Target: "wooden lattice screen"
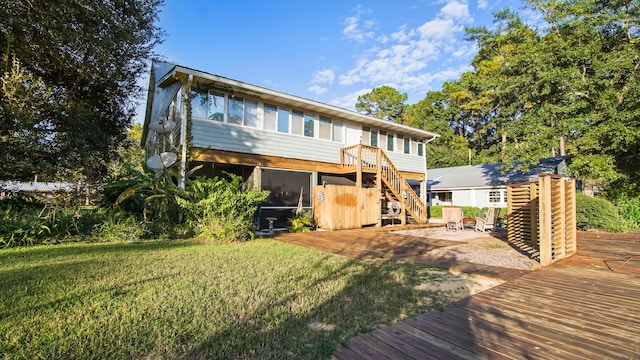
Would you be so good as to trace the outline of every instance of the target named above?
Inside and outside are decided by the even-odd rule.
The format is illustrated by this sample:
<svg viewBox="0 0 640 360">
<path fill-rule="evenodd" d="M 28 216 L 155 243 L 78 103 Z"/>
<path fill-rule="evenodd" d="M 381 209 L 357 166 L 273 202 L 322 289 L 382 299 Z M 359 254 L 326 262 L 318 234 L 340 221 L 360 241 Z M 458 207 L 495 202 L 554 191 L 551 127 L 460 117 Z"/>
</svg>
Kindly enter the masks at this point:
<svg viewBox="0 0 640 360">
<path fill-rule="evenodd" d="M 566 176 L 549 174 L 540 174 L 538 182 L 525 183 L 508 185 L 507 190 L 508 203 L 507 216 L 508 241 L 512 244 L 539 257 L 540 264 L 544 266 L 572 255 L 576 252 L 576 222 L 575 179 Z"/>
</svg>

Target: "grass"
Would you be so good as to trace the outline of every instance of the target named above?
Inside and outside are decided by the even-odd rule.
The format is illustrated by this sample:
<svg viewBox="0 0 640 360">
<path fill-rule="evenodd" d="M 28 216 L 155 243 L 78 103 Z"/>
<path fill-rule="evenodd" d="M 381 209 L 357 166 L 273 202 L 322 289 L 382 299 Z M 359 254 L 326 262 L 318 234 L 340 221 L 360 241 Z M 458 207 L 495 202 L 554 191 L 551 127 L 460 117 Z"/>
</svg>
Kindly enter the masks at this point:
<svg viewBox="0 0 640 360">
<path fill-rule="evenodd" d="M 415 289 L 416 285 L 437 275 L 427 266 L 388 260 L 353 260 L 266 239 L 226 245 L 200 244 L 194 241 L 161 241 L 138 243 L 98 244 L 76 244 L 0 250 L 0 358 L 234 358 L 328 358 L 337 344 L 351 337 L 441 305 L 447 295 Z"/>
</svg>

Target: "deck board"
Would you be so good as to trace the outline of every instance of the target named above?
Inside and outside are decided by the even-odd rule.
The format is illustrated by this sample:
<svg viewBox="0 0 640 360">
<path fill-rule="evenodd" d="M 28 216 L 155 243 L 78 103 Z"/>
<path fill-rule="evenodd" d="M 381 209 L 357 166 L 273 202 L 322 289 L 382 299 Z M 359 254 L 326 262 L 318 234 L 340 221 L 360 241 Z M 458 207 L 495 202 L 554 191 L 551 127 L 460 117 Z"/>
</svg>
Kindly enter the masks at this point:
<svg viewBox="0 0 640 360">
<path fill-rule="evenodd" d="M 640 255 L 640 233 L 616 234 L 578 232 L 578 254 L 539 270 L 508 275 L 508 270 L 484 269 L 485 274 L 493 271 L 510 281 L 501 285 L 433 311 L 400 322 L 394 325 L 350 339 L 346 345 L 340 345 L 333 353 L 334 359 L 377 359 L 394 358 L 431 359 L 640 359 L 640 261 L 627 263 L 621 270 L 612 271 L 632 255 Z M 424 252 L 411 249 L 411 240 L 397 240 L 404 244 L 401 249 L 384 249 L 394 241 L 366 240 L 368 234 L 363 234 L 349 244 L 335 245 L 328 235 L 322 245 L 314 244 L 319 248 L 326 246 L 344 254 L 374 256 L 390 256 L 406 260 L 424 258 Z M 446 243 L 435 243 L 431 246 L 446 246 Z M 472 273 L 473 267 L 466 267 Z"/>
</svg>

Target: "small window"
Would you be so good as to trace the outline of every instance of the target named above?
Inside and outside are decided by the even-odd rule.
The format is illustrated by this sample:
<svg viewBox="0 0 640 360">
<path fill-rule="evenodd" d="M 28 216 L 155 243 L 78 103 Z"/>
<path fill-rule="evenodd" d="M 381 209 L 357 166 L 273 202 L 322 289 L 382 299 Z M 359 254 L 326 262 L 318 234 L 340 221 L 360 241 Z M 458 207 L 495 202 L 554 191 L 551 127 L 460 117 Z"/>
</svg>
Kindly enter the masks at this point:
<svg viewBox="0 0 640 360">
<path fill-rule="evenodd" d="M 258 112 L 258 103 L 256 102 L 247 100 L 245 103 L 244 116 L 244 125 L 249 127 L 253 127 L 257 128 L 260 124 L 260 120 Z"/>
<path fill-rule="evenodd" d="M 303 119 L 303 113 L 298 111 L 293 111 L 292 114 L 292 118 L 291 133 L 294 134 L 299 135 L 303 135 L 304 126 Z"/>
<path fill-rule="evenodd" d="M 320 116 L 319 129 L 319 136 L 322 140 L 323 139 L 331 140 L 332 132 L 331 123 L 331 119 Z"/>
<path fill-rule="evenodd" d="M 417 140 L 412 138 L 411 141 L 411 153 L 414 154 L 418 154 L 418 144 Z"/>
<path fill-rule="evenodd" d="M 418 155 L 420 156 L 424 156 L 424 144 L 422 143 L 418 143 Z"/>
<path fill-rule="evenodd" d="M 198 118 L 207 119 L 207 91 L 191 91 L 191 112 L 192 118 Z"/>
<path fill-rule="evenodd" d="M 227 119 L 228 123 L 239 125 L 242 125 L 242 121 L 244 109 L 244 102 L 242 98 L 229 98 L 229 104 L 228 115 Z"/>
<path fill-rule="evenodd" d="M 489 191 L 489 203 L 500 203 L 501 201 L 501 197 L 502 191 L 498 190 L 491 190 L 493 191 Z"/>
<path fill-rule="evenodd" d="M 207 119 L 221 122 L 224 121 L 224 107 L 225 99 L 224 95 L 221 95 L 213 93 L 209 93 L 209 97 L 208 104 L 209 105 L 207 113 L 208 113 Z"/>
<path fill-rule="evenodd" d="M 393 134 L 388 134 L 387 141 L 387 150 L 392 152 L 393 150 L 394 152 L 394 138 Z"/>
<path fill-rule="evenodd" d="M 378 146 L 378 132 L 376 129 L 372 129 L 370 133 L 371 134 L 370 139 L 370 144 L 371 146 L 376 147 Z"/>
<path fill-rule="evenodd" d="M 278 109 L 277 114 L 278 114 L 277 121 L 277 130 L 278 132 L 287 133 L 289 132 L 289 121 L 290 111 L 285 109 Z"/>
<path fill-rule="evenodd" d="M 334 120 L 332 121 L 333 125 L 333 139 L 334 141 L 342 143 L 343 141 L 343 125 L 342 121 L 338 120 Z"/>
<path fill-rule="evenodd" d="M 404 152 L 405 154 L 409 154 L 411 153 L 410 142 L 410 138 L 406 137 L 408 138 L 404 138 Z"/>
<path fill-rule="evenodd" d="M 314 137 L 314 135 L 315 117 L 313 115 L 305 114 L 304 117 L 304 136 L 310 137 Z"/>
<path fill-rule="evenodd" d="M 276 130 L 277 122 L 277 110 L 276 106 L 272 105 L 266 105 L 265 103 L 264 108 L 264 129 L 271 130 Z"/>
<path fill-rule="evenodd" d="M 370 145 L 371 135 L 370 136 L 371 131 L 372 130 L 368 127 L 363 126 L 362 131 L 362 143 L 365 145 Z"/>
</svg>

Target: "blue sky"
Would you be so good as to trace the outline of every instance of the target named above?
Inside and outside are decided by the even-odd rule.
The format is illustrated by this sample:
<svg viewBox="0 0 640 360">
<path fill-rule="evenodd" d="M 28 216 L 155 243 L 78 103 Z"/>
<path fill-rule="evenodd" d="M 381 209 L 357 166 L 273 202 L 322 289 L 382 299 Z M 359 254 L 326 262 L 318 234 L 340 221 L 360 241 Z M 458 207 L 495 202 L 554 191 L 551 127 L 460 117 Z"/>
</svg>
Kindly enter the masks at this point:
<svg viewBox="0 0 640 360">
<path fill-rule="evenodd" d="M 302 1 L 247 1 L 167 0 L 160 13 L 159 25 L 165 33 L 165 41 L 155 51 L 166 60 L 199 70 L 354 110 L 357 97 L 378 86 L 389 85 L 410 96 L 407 102 L 413 104 L 424 98 L 428 91 L 441 89 L 443 81 L 458 79 L 461 73 L 470 69 L 470 61 L 478 51 L 473 43 L 464 40 L 464 26 L 493 26 L 493 13 L 508 6 L 519 13 L 524 4 L 519 0 L 444 0 L 354 1 L 346 0 Z"/>
</svg>

